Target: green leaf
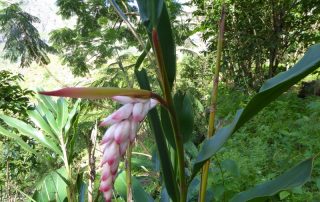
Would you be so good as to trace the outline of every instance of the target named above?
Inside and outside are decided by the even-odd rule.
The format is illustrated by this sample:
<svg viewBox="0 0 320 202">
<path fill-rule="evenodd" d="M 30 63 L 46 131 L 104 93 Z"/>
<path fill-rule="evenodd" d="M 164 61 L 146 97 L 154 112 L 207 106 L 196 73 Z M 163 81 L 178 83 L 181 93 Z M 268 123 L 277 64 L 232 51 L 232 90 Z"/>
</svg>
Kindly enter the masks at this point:
<svg viewBox="0 0 320 202">
<path fill-rule="evenodd" d="M 47 139 L 42 133 L 31 126 L 22 121 L 19 120 L 5 115 L 0 115 L 0 118 L 8 125 L 17 129 L 23 134 L 36 140 L 44 146 L 50 149 L 56 153 L 60 155 L 62 155 L 62 153 L 58 146 L 53 142 Z"/>
<path fill-rule="evenodd" d="M 234 176 L 240 176 L 240 173 L 239 168 L 237 164 L 234 160 L 228 159 L 226 159 L 222 161 L 221 164 L 222 168 L 224 169 Z"/>
<path fill-rule="evenodd" d="M 175 94 L 174 99 L 174 103 L 178 118 L 178 122 L 183 138 L 184 143 L 188 142 L 191 138 L 192 136 L 194 120 L 193 115 L 193 109 L 191 100 L 188 94 L 183 94 L 183 93 L 179 91 Z"/>
<path fill-rule="evenodd" d="M 147 193 L 145 192 L 140 183 L 133 175 L 132 178 L 132 187 L 133 201 L 137 201 L 150 202 L 154 201 L 152 197 Z M 127 194 L 126 185 L 126 174 L 124 171 L 120 173 L 117 178 L 114 185 L 115 189 L 120 195 L 122 198 L 126 199 Z"/>
<path fill-rule="evenodd" d="M 173 170 L 167 145 L 166 141 L 161 125 L 157 110 L 154 107 L 148 114 L 148 118 L 150 126 L 154 135 L 161 165 L 162 174 L 163 174 L 164 183 L 167 189 L 169 195 L 173 201 L 178 201 L 179 196 L 178 185 L 175 179 L 175 176 Z M 151 90 L 147 74 L 144 68 L 140 71 L 135 71 L 135 74 L 139 83 L 140 87 L 143 89 Z"/>
<path fill-rule="evenodd" d="M 291 189 L 291 188 L 302 185 L 307 182 L 310 178 L 312 170 L 314 158 L 309 158 L 292 168 L 275 179 L 256 186 L 248 190 L 235 195 L 231 200 L 231 202 L 243 202 L 262 197 L 268 196 L 272 196 L 283 190 Z"/>
<path fill-rule="evenodd" d="M 68 104 L 64 98 L 59 98 L 57 102 L 58 108 L 57 113 L 58 111 L 57 118 L 57 124 L 60 129 L 60 131 L 62 131 L 68 119 Z"/>
<path fill-rule="evenodd" d="M 143 98 L 149 98 L 152 96 L 152 92 L 144 90 L 129 88 L 122 88 L 102 87 L 98 88 L 90 87 L 86 88 L 82 87 L 72 87 L 68 88 L 64 88 L 59 90 L 54 91 L 40 92 L 39 93 L 44 95 L 53 96 L 67 97 L 76 98 L 100 99 L 108 98 L 114 96 L 129 96 Z"/>
<path fill-rule="evenodd" d="M 55 116 L 57 113 L 57 105 L 56 103 L 51 97 L 45 96 L 39 94 L 38 93 L 37 98 L 43 102 L 47 109 L 50 109 L 54 114 Z"/>
<path fill-rule="evenodd" d="M 279 193 L 279 197 L 281 201 L 282 200 L 288 197 L 289 195 L 290 197 L 290 192 L 286 191 L 282 191 Z"/>
<path fill-rule="evenodd" d="M 160 197 L 160 202 L 170 202 L 170 198 L 167 191 L 165 186 L 162 186 L 162 190 L 160 195 L 161 199 Z"/>
<path fill-rule="evenodd" d="M 10 132 L 2 127 L 0 125 L 0 134 L 1 134 L 16 141 L 22 148 L 31 153 L 36 154 L 36 153 L 24 140 L 20 138 L 17 134 Z"/>
<path fill-rule="evenodd" d="M 137 0 L 138 5 L 139 7 L 139 11 L 141 19 L 146 26 L 147 24 L 151 27 L 156 27 L 158 24 L 162 9 L 163 9 L 164 1 L 162 0 Z"/>
<path fill-rule="evenodd" d="M 66 134 L 67 134 L 69 130 L 72 125 L 73 119 L 76 114 L 78 111 L 79 110 L 78 107 L 81 101 L 79 98 L 75 103 L 73 107 L 68 116 L 67 122 L 66 122 L 65 126 L 65 130 L 64 130 Z"/>
<path fill-rule="evenodd" d="M 61 131 L 59 129 L 53 114 L 49 107 L 48 109 L 47 107 L 43 102 L 39 100 L 38 104 L 36 108 L 42 115 L 44 118 L 45 116 L 46 121 L 49 125 L 51 129 L 54 133 L 56 137 L 62 136 L 61 135 Z"/>
<path fill-rule="evenodd" d="M 160 110 L 161 122 L 164 134 L 168 143 L 173 147 L 171 148 L 175 148 L 175 143 L 173 129 L 171 124 L 170 117 L 168 112 L 165 108 L 161 106 Z"/>
<path fill-rule="evenodd" d="M 205 141 L 199 153 L 194 166 L 194 170 L 193 177 L 198 172 L 206 160 L 213 156 L 217 151 L 219 151 L 224 144 L 231 135 L 248 121 L 255 115 L 271 102 L 274 100 L 296 83 L 319 67 L 320 63 L 320 44 L 311 46 L 300 61 L 287 71 L 279 74 L 273 78 L 267 80 L 261 88 L 258 94 L 253 97 L 248 104 L 245 109 L 239 109 L 232 123 L 216 132 L 213 137 L 210 138 Z"/>
<path fill-rule="evenodd" d="M 176 50 L 175 43 L 173 37 L 172 31 L 171 24 L 167 8 L 164 2 L 163 7 L 157 28 L 158 34 L 158 36 L 160 44 L 165 67 L 167 76 L 169 83 L 170 87 L 172 88 L 176 75 Z"/>
<path fill-rule="evenodd" d="M 46 118 L 48 123 L 57 136 L 59 137 L 62 135 L 62 131 L 59 128 L 56 120 L 50 111 L 49 111 L 45 114 L 45 118 Z"/>
<path fill-rule="evenodd" d="M 169 83 L 171 89 L 175 80 L 176 72 L 176 49 L 172 31 L 171 24 L 167 8 L 165 2 L 160 0 L 155 3 L 154 1 L 146 0 L 138 0 L 139 11 L 142 20 L 149 34 L 149 38 L 153 38 L 151 36 L 152 27 L 156 27 L 158 35 L 159 43 L 161 48 L 161 52 L 164 60 L 164 64 L 167 76 Z M 161 13 L 159 17 L 151 17 L 154 16 L 158 16 L 160 12 L 161 8 Z M 157 18 L 157 20 L 153 20 L 153 18 Z"/>
<path fill-rule="evenodd" d="M 59 175 L 64 176 L 65 179 L 67 176 L 65 168 L 60 168 L 60 169 L 50 172 L 40 183 L 37 187 L 37 191 L 34 193 L 33 197 L 36 201 L 47 202 L 53 201 L 62 202 L 67 198 L 67 193 L 66 188 L 67 190 L 67 185 L 64 181 Z"/>
<path fill-rule="evenodd" d="M 44 131 L 48 134 L 53 138 L 55 138 L 57 137 L 55 133 L 51 130 L 51 128 L 44 118 L 41 115 L 38 110 L 28 110 L 27 113 L 29 118 L 33 121 L 35 125 Z"/>
</svg>

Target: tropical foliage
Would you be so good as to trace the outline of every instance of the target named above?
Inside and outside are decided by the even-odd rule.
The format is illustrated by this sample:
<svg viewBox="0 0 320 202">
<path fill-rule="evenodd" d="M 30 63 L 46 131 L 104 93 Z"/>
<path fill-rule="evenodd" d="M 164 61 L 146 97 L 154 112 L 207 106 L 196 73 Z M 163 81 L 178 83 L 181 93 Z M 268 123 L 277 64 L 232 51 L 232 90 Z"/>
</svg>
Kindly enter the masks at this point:
<svg viewBox="0 0 320 202">
<path fill-rule="evenodd" d="M 196 0 L 186 2 L 153 0 L 121 1 L 76 1 L 58 0 L 59 14 L 66 19 L 76 18 L 75 26 L 52 31 L 50 39 L 61 57 L 63 63 L 69 66 L 75 76 L 93 76 L 95 81 L 80 87 L 68 87 L 53 91 L 38 89 L 35 97 L 31 92 L 20 87 L 18 82 L 22 77 L 6 71 L 1 71 L 0 129 L 1 143 L 4 147 L 1 168 L 5 174 L 0 176 L 1 182 L 5 182 L 6 195 L 4 199 L 11 200 L 14 195 L 24 200 L 37 201 L 190 201 L 318 201 L 320 186 L 318 155 L 319 117 L 319 98 L 314 96 L 320 92 L 319 82 L 314 80 L 303 84 L 298 97 L 298 83 L 306 77 L 315 79 L 320 62 L 319 28 L 318 1 L 218 1 L 210 4 L 206 1 Z M 23 21 L 33 34 L 29 36 L 35 43 L 27 45 L 18 40 L 14 43 L 24 48 L 20 53 L 11 48 L 11 38 L 7 37 L 5 49 L 15 54 L 10 60 L 27 60 L 22 64 L 30 64 L 33 60 L 46 65 L 35 57 L 45 58 L 51 49 L 42 41 L 31 23 L 37 19 L 22 11 L 16 3 L 7 7 L 3 15 L 12 12 L 12 19 Z M 195 33 L 204 40 L 207 49 L 203 52 L 196 52 L 192 39 Z M 13 24 L 3 20 L 5 27 L 2 32 L 7 36 L 14 29 Z M 29 46 L 38 48 L 37 56 L 25 57 Z M 193 16 L 187 15 L 188 11 L 193 5 Z M 33 179 L 38 179 L 34 185 L 29 182 Z M 99 125 L 98 120 L 105 118 Z"/>
</svg>

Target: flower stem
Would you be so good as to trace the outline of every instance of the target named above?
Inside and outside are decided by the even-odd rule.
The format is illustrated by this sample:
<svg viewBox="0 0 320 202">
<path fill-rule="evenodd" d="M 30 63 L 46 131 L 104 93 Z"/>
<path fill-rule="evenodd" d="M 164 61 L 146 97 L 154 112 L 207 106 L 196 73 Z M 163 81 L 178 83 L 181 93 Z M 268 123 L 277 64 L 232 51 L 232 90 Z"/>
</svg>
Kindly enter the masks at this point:
<svg viewBox="0 0 320 202">
<path fill-rule="evenodd" d="M 180 187 L 180 200 L 181 202 L 185 202 L 186 200 L 187 189 L 185 177 L 184 166 L 184 151 L 182 137 L 180 130 L 177 124 L 177 119 L 176 112 L 174 107 L 173 100 L 171 94 L 171 89 L 170 89 L 166 71 L 163 57 L 160 44 L 159 45 L 158 33 L 156 28 L 153 28 L 152 33 L 152 39 L 153 45 L 157 60 L 158 65 L 160 70 L 162 85 L 164 93 L 164 98 L 165 100 L 167 105 L 167 109 L 170 115 L 170 120 L 173 128 L 176 147 L 178 154 L 179 173 Z"/>
<path fill-rule="evenodd" d="M 215 71 L 214 77 L 213 88 L 211 96 L 211 100 L 210 113 L 209 120 L 207 137 L 210 138 L 213 134 L 215 131 L 215 122 L 214 124 L 215 119 L 217 102 L 218 90 L 219 79 L 219 75 L 221 64 L 222 51 L 225 20 L 225 6 L 226 5 L 222 4 L 221 19 L 220 18 L 219 28 L 219 32 L 217 50 L 216 66 Z M 203 202 L 205 201 L 207 185 L 208 173 L 209 168 L 210 164 L 210 160 L 206 161 L 202 168 L 201 181 L 200 191 L 199 198 L 199 202 Z"/>
<path fill-rule="evenodd" d="M 132 194 L 132 188 L 131 184 L 132 186 L 131 169 L 131 160 L 132 148 L 132 144 L 130 143 L 127 150 L 127 155 L 125 163 L 126 174 L 126 178 L 127 194 L 127 201 L 129 202 L 133 201 Z"/>
</svg>

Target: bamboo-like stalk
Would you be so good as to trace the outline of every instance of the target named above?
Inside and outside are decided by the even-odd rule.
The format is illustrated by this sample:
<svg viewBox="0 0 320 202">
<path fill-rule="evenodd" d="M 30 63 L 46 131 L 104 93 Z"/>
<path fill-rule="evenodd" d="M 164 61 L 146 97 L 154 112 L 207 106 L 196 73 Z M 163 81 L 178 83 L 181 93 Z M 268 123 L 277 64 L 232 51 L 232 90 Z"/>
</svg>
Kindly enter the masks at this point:
<svg viewBox="0 0 320 202">
<path fill-rule="evenodd" d="M 218 42 L 217 48 L 216 65 L 214 77 L 213 88 L 211 96 L 211 100 L 210 113 L 209 120 L 207 137 L 210 138 L 213 134 L 215 131 L 215 119 L 217 103 L 218 92 L 219 76 L 219 75 L 221 64 L 222 51 L 223 41 L 225 22 L 225 6 L 226 5 L 222 4 L 221 17 L 219 25 L 219 29 Z M 202 168 L 201 181 L 200 191 L 199 196 L 199 200 L 200 202 L 204 202 L 205 201 L 207 185 L 208 172 L 210 164 L 210 160 L 206 161 Z"/>
<path fill-rule="evenodd" d="M 157 60 L 158 68 L 159 66 L 161 76 L 162 78 L 162 82 L 164 97 L 167 104 L 167 109 L 170 115 L 170 120 L 173 128 L 174 134 L 175 143 L 178 154 L 179 173 L 180 189 L 180 200 L 181 202 L 185 202 L 186 201 L 187 189 L 185 177 L 184 166 L 184 150 L 182 138 L 179 128 L 177 124 L 177 117 L 172 98 L 166 71 L 164 63 L 164 59 L 162 53 L 161 48 L 158 37 L 158 33 L 156 28 L 153 28 L 152 33 L 152 39 L 153 45 Z"/>
<path fill-rule="evenodd" d="M 127 202 L 132 202 L 133 200 L 132 189 L 132 185 L 131 168 L 131 162 L 132 148 L 132 144 L 130 143 L 128 147 L 127 152 L 125 163 L 126 177 L 127 194 Z"/>
<path fill-rule="evenodd" d="M 95 159 L 96 141 L 98 131 L 97 127 L 98 125 L 96 120 L 94 128 L 92 130 L 90 139 L 88 141 L 88 154 L 89 166 L 89 170 L 88 189 L 88 202 L 93 202 L 93 195 L 94 183 L 96 175 Z"/>
</svg>

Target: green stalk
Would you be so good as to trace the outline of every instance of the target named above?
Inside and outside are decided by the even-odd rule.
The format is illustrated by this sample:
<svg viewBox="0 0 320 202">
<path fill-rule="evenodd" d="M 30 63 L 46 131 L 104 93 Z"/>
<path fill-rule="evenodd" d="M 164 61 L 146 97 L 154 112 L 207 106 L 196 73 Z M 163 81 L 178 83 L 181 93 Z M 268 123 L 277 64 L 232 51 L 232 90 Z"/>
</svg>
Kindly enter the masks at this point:
<svg viewBox="0 0 320 202">
<path fill-rule="evenodd" d="M 179 173 L 180 187 L 180 200 L 181 202 L 185 202 L 186 200 L 187 189 L 185 177 L 184 166 L 184 151 L 182 137 L 180 130 L 177 124 L 177 119 L 176 112 L 174 107 L 173 100 L 171 94 L 171 89 L 170 89 L 166 71 L 163 57 L 160 44 L 159 45 L 158 33 L 156 28 L 153 28 L 152 33 L 152 39 L 153 45 L 157 60 L 157 63 L 160 70 L 160 72 L 162 79 L 162 83 L 164 94 L 164 98 L 167 104 L 167 109 L 170 115 L 170 120 L 173 128 L 176 147 L 178 154 Z"/>
<path fill-rule="evenodd" d="M 127 201 L 133 201 L 132 189 L 132 185 L 131 170 L 131 160 L 132 148 L 132 144 L 130 143 L 128 147 L 127 153 L 127 157 L 125 162 L 126 178 L 127 194 Z"/>
<path fill-rule="evenodd" d="M 215 130 L 215 124 L 214 124 L 216 112 L 217 100 L 218 93 L 219 75 L 221 64 L 222 51 L 225 20 L 225 6 L 226 5 L 222 4 L 221 19 L 220 18 L 219 28 L 219 32 L 217 50 L 216 66 L 215 71 L 213 86 L 213 88 L 211 96 L 211 100 L 210 113 L 209 120 L 207 137 L 209 138 L 214 134 Z M 209 160 L 202 166 L 201 183 L 199 197 L 199 202 L 204 202 L 206 197 L 207 182 L 208 176 L 208 172 L 210 164 L 210 160 Z"/>
<path fill-rule="evenodd" d="M 75 201 L 75 190 L 72 178 L 72 174 L 69 163 L 68 162 L 67 152 L 66 148 L 66 144 L 64 142 L 62 134 L 60 137 L 60 144 L 63 154 L 64 163 L 66 168 L 69 184 L 67 188 L 67 195 L 68 201 L 73 202 Z"/>
</svg>

